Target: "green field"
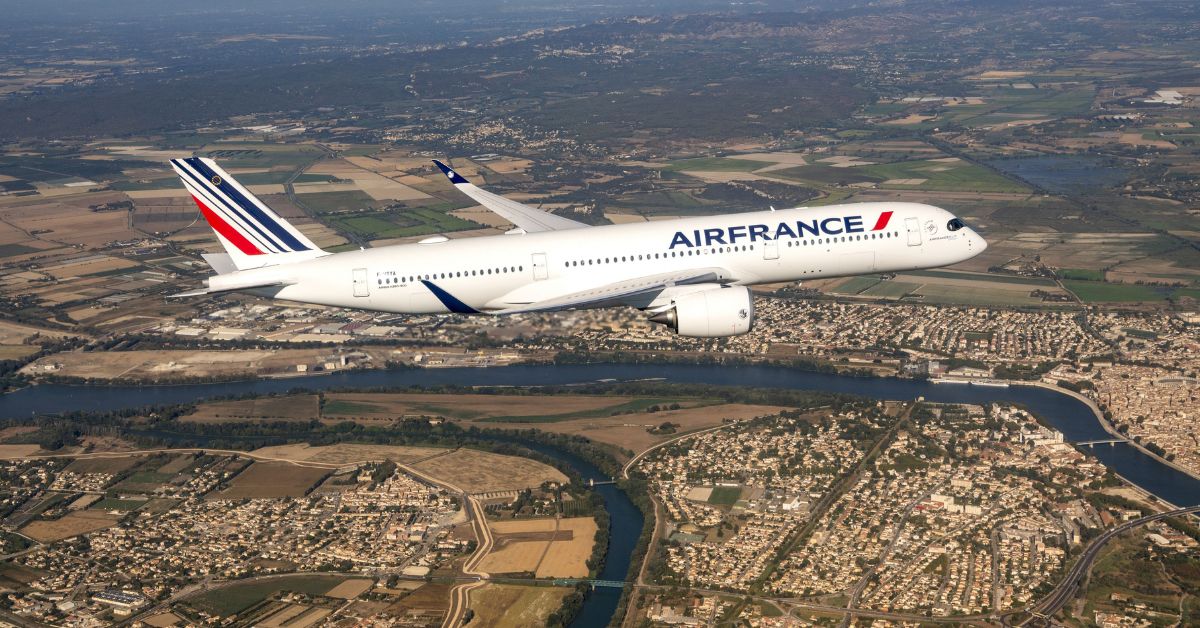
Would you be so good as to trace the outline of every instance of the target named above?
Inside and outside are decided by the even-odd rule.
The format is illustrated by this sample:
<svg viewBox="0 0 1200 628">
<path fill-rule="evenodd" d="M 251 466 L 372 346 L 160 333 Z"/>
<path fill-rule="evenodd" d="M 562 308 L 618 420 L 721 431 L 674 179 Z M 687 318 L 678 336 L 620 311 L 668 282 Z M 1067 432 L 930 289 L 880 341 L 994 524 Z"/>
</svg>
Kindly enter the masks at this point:
<svg viewBox="0 0 1200 628">
<path fill-rule="evenodd" d="M 169 481 L 175 474 L 154 472 L 152 471 L 140 471 L 133 474 L 125 480 L 125 482 L 141 484 L 160 484 Z"/>
<path fill-rule="evenodd" d="M 715 486 L 707 502 L 715 505 L 732 505 L 737 502 L 743 490 L 739 487 Z"/>
<path fill-rule="evenodd" d="M 1030 191 L 1026 187 L 983 167 L 966 162 L 943 162 L 927 160 L 906 161 L 862 166 L 857 169 L 883 180 L 902 179 L 927 179 L 917 186 L 901 186 L 907 188 L 934 190 L 987 192 L 1024 193 Z"/>
<path fill-rule="evenodd" d="M 1099 270 L 1068 268 L 1058 270 L 1058 274 L 1064 279 L 1088 281 L 1103 281 L 1105 277 L 1104 272 Z"/>
<path fill-rule="evenodd" d="M 770 165 L 766 162 L 720 157 L 700 158 L 680 160 L 672 162 L 663 168 L 664 171 L 682 171 L 686 170 L 703 171 L 718 171 L 749 172 Z"/>
<path fill-rule="evenodd" d="M 244 185 L 257 185 L 280 184 L 286 183 L 293 173 L 286 171 L 266 172 L 240 174 L 236 176 L 238 182 Z M 336 177 L 330 175 L 305 173 L 298 176 L 293 183 L 328 183 L 336 181 Z"/>
<path fill-rule="evenodd" d="M 336 216 L 326 216 L 325 220 L 331 227 L 356 234 L 367 239 L 397 238 L 458 231 L 482 227 L 480 225 L 428 207 L 415 207 L 394 211 L 365 213 Z"/>
<path fill-rule="evenodd" d="M 364 192 L 356 190 L 352 191 L 307 193 L 296 196 L 304 205 L 321 214 L 356 211 L 377 207 L 378 203 Z"/>
<path fill-rule="evenodd" d="M 836 287 L 833 292 L 844 294 L 860 294 L 880 283 L 881 279 L 876 276 L 861 276 L 848 279 Z"/>
<path fill-rule="evenodd" d="M 884 298 L 900 298 L 920 288 L 921 284 L 898 281 L 890 280 L 892 281 L 883 281 L 861 293 L 864 296 L 868 296 Z"/>
<path fill-rule="evenodd" d="M 639 398 L 622 403 L 595 409 L 561 414 L 524 416 L 511 416 L 493 417 L 479 420 L 478 422 L 505 423 L 548 423 L 587 418 L 598 418 L 629 413 L 640 413 L 653 406 L 664 408 L 673 404 L 685 401 L 681 399 L 657 398 Z M 708 405 L 705 403 L 688 405 L 693 408 L 697 405 Z"/>
<path fill-rule="evenodd" d="M 351 414 L 369 414 L 382 412 L 385 409 L 380 406 L 373 404 L 340 400 L 330 400 L 325 403 L 322 408 L 322 414 L 344 415 Z"/>
<path fill-rule="evenodd" d="M 90 507 L 91 510 L 118 511 L 126 512 L 135 510 L 147 504 L 147 501 L 141 500 L 128 500 L 113 498 L 104 498 Z"/>
<path fill-rule="evenodd" d="M 1011 275 L 975 273 L 968 273 L 940 270 L 905 271 L 903 275 L 910 276 L 937 278 L 1023 285 L 1048 287 L 1052 287 L 1056 285 L 1053 280 L 1035 277 L 1026 277 Z"/>
<path fill-rule="evenodd" d="M 1063 285 L 1083 302 L 1157 302 L 1165 300 L 1170 293 L 1169 289 L 1159 288 L 1152 286 L 1132 284 L 1119 284 L 1094 281 L 1064 280 Z"/>
</svg>

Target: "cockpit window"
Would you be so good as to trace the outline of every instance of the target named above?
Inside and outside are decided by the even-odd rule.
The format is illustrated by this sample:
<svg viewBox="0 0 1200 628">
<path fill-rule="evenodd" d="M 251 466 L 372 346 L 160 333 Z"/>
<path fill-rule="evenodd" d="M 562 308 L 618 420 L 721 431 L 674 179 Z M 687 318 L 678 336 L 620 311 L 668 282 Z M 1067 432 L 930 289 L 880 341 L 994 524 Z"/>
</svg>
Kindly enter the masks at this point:
<svg viewBox="0 0 1200 628">
<path fill-rule="evenodd" d="M 965 227 L 964 223 L 958 218 L 952 218 L 947 225 L 947 229 L 952 232 L 961 229 Z"/>
</svg>

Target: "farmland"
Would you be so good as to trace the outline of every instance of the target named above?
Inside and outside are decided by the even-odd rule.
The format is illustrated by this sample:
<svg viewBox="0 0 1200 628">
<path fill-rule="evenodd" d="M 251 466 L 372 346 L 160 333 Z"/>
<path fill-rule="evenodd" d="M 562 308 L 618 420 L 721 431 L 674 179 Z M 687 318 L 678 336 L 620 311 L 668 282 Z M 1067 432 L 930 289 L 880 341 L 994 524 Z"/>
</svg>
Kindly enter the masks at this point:
<svg viewBox="0 0 1200 628">
<path fill-rule="evenodd" d="M 471 593 L 471 607 L 475 612 L 475 621 L 481 625 L 497 628 L 523 628 L 527 626 L 544 625 L 547 617 L 560 606 L 564 597 L 571 591 L 567 588 L 557 587 L 534 587 L 491 583 Z"/>
<path fill-rule="evenodd" d="M 275 462 L 255 462 L 235 477 L 226 489 L 208 494 L 208 499 L 233 499 L 283 497 L 299 497 L 305 495 L 322 478 L 328 474 L 328 470 Z"/>
</svg>

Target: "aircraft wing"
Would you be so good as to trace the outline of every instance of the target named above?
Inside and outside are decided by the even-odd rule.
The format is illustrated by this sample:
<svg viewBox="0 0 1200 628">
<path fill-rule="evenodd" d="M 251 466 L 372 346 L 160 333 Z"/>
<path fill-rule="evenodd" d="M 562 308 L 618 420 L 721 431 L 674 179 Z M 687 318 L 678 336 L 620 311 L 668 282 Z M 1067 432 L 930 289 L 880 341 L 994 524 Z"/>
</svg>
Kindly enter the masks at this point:
<svg viewBox="0 0 1200 628">
<path fill-rule="evenodd" d="M 519 203 L 482 189 L 472 184 L 448 166 L 437 160 L 433 161 L 448 178 L 454 187 L 485 207 L 506 219 L 514 225 L 528 233 L 573 229 L 586 227 L 590 225 L 552 214 L 531 206 Z"/>
<path fill-rule="evenodd" d="M 659 291 L 672 286 L 702 283 L 721 283 L 731 280 L 730 273 L 724 269 L 715 267 L 682 270 L 656 274 L 617 282 L 544 300 L 489 312 L 493 314 L 509 314 L 547 311 L 621 304 L 625 300 Z"/>
</svg>

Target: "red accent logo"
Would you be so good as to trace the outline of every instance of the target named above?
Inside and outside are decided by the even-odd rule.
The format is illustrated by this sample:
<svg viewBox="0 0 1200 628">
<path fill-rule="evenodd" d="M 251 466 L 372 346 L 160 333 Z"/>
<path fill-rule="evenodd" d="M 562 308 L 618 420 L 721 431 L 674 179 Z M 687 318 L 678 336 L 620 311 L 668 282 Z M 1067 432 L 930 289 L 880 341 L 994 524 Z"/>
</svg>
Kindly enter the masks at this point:
<svg viewBox="0 0 1200 628">
<path fill-rule="evenodd" d="M 886 211 L 881 213 L 874 226 L 872 231 L 879 231 L 884 229 L 888 224 L 893 213 L 893 211 Z"/>
</svg>

